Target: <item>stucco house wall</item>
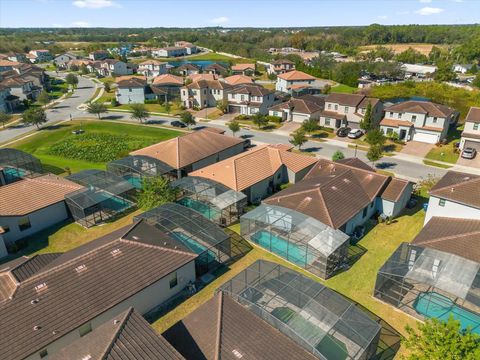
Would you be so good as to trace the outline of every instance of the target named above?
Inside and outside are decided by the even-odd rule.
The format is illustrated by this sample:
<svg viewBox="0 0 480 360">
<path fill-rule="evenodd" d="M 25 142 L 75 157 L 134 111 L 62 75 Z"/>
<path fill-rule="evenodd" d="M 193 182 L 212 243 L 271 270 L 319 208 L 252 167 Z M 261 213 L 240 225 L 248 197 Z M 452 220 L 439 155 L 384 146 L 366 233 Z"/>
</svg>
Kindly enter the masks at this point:
<svg viewBox="0 0 480 360">
<path fill-rule="evenodd" d="M 434 216 L 440 217 L 444 217 L 459 218 L 480 220 L 480 209 L 475 208 L 455 202 L 447 199 L 442 207 L 439 197 L 431 196 L 430 197 L 424 223 L 425 224 Z"/>
<path fill-rule="evenodd" d="M 145 101 L 145 92 L 143 87 L 139 88 L 117 88 L 116 93 L 116 100 L 117 100 L 119 104 L 143 104 Z"/>
</svg>

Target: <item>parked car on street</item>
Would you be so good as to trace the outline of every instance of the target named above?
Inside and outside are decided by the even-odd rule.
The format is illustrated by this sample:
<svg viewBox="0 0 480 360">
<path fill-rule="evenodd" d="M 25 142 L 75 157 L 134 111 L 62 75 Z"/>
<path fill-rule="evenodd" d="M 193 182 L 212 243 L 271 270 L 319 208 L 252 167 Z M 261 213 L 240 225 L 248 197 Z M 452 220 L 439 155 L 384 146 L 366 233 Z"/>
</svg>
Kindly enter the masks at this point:
<svg viewBox="0 0 480 360">
<path fill-rule="evenodd" d="M 171 122 L 171 126 L 180 128 L 184 128 L 187 127 L 183 122 L 176 120 Z"/>
<path fill-rule="evenodd" d="M 348 134 L 348 138 L 355 139 L 356 139 L 360 138 L 363 134 L 362 130 L 358 129 L 352 129 Z"/>
<path fill-rule="evenodd" d="M 477 152 L 478 151 L 474 148 L 467 147 L 463 149 L 462 154 L 461 153 L 462 158 L 469 159 L 474 159 L 476 156 Z"/>
<path fill-rule="evenodd" d="M 351 128 L 347 127 L 342 127 L 337 130 L 337 136 L 340 137 L 346 137 L 349 133 L 351 130 Z"/>
</svg>

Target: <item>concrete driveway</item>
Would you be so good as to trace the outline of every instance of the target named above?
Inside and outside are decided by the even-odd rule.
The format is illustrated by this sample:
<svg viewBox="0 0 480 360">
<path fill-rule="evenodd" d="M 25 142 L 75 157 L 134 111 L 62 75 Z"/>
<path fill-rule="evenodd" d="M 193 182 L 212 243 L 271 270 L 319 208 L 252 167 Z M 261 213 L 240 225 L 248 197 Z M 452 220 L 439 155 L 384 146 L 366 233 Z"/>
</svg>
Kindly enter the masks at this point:
<svg viewBox="0 0 480 360">
<path fill-rule="evenodd" d="M 477 153 L 476 157 L 473 159 L 465 159 L 460 156 L 456 164 L 459 165 L 472 167 L 480 169 L 480 155 Z"/>
<path fill-rule="evenodd" d="M 285 122 L 281 127 L 276 130 L 276 132 L 282 133 L 288 135 L 289 135 L 293 132 L 294 132 L 300 128 L 302 124 L 300 123 L 295 122 L 291 121 L 293 122 Z"/>
<path fill-rule="evenodd" d="M 409 141 L 403 147 L 401 151 L 401 153 L 412 155 L 420 157 L 425 157 L 428 152 L 436 145 L 432 144 L 415 141 Z"/>
</svg>

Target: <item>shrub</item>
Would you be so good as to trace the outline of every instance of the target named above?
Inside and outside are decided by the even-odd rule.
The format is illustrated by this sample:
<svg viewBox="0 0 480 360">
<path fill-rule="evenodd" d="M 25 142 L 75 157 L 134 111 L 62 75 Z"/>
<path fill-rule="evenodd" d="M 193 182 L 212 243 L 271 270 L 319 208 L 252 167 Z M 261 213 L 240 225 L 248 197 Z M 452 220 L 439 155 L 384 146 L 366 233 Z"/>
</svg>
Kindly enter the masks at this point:
<svg viewBox="0 0 480 360">
<path fill-rule="evenodd" d="M 282 122 L 282 118 L 278 116 L 269 115 L 265 117 L 267 118 L 266 119 L 270 122 L 276 123 L 280 123 Z"/>
<path fill-rule="evenodd" d="M 234 120 L 251 120 L 251 117 L 247 115 L 239 115 L 235 117 Z"/>
</svg>

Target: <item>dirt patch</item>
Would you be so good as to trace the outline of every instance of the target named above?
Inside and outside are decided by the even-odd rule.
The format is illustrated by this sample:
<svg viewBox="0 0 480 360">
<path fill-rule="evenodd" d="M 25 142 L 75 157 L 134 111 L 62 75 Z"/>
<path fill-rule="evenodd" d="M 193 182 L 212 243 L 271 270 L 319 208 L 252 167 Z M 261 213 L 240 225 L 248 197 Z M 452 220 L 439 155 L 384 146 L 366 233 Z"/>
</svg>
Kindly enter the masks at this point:
<svg viewBox="0 0 480 360">
<path fill-rule="evenodd" d="M 362 52 L 366 52 L 374 49 L 378 46 L 383 46 L 392 50 L 396 54 L 403 52 L 410 47 L 421 53 L 425 55 L 429 54 L 433 46 L 441 48 L 445 48 L 449 45 L 427 44 L 422 44 L 410 43 L 408 44 L 396 44 L 374 45 L 368 45 L 361 47 Z"/>
</svg>

